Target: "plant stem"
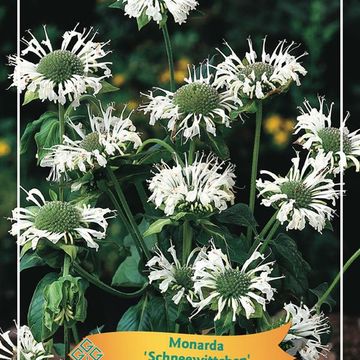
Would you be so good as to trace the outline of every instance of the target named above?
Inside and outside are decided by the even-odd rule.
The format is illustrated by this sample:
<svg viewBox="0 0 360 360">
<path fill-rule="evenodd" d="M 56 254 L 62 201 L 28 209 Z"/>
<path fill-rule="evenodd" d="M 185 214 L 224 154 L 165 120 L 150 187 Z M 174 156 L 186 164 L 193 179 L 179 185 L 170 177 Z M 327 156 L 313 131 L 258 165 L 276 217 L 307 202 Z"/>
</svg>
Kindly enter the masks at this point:
<svg viewBox="0 0 360 360">
<path fill-rule="evenodd" d="M 276 219 L 278 212 L 277 210 L 269 220 L 262 230 L 258 236 L 258 237 L 260 240 L 264 238 L 266 234 L 270 229 L 276 220 Z"/>
<path fill-rule="evenodd" d="M 194 160 L 195 148 L 196 148 L 195 143 L 195 142 L 196 141 L 192 140 L 191 139 L 189 148 L 188 163 L 189 165 L 193 165 L 192 164 Z"/>
<path fill-rule="evenodd" d="M 126 216 L 142 250 L 143 250 L 145 257 L 149 260 L 151 256 L 149 251 L 141 234 L 140 233 L 138 226 L 134 218 L 126 200 L 125 196 L 117 179 L 112 169 L 108 166 L 106 169 L 107 169 L 107 173 L 115 188 L 115 190 L 119 199 Z"/>
<path fill-rule="evenodd" d="M 74 324 L 71 329 L 72 329 L 73 338 L 76 345 L 79 344 L 80 340 L 78 333 L 78 331 L 76 325 L 77 324 Z"/>
<path fill-rule="evenodd" d="M 80 275 L 91 283 L 96 286 L 100 289 L 112 295 L 116 296 L 120 298 L 125 298 L 129 299 L 138 297 L 142 295 L 146 289 L 148 285 L 149 284 L 146 284 L 140 289 L 134 292 L 130 293 L 123 292 L 116 289 L 106 284 L 99 279 L 95 276 L 89 273 L 78 264 L 79 263 L 74 262 L 73 265 L 73 269 Z"/>
<path fill-rule="evenodd" d="M 330 294 L 334 289 L 340 280 L 341 274 L 345 274 L 345 273 L 349 268 L 360 256 L 360 247 L 350 258 L 345 264 L 342 270 L 337 275 L 327 290 L 322 296 L 319 300 L 316 305 L 317 310 L 320 311 L 322 305 Z"/>
<path fill-rule="evenodd" d="M 258 169 L 258 165 L 260 145 L 262 118 L 263 108 L 262 101 L 257 101 L 256 122 L 256 126 L 254 140 L 253 153 L 252 160 L 251 181 L 250 185 L 249 208 L 254 215 L 255 204 L 256 186 L 256 182 Z M 247 236 L 248 243 L 250 243 L 252 233 L 252 229 L 248 227 Z"/>
<path fill-rule="evenodd" d="M 65 133 L 65 111 L 64 106 L 59 103 L 58 106 L 59 134 L 59 142 L 61 145 L 63 141 L 63 137 Z M 62 201 L 64 200 L 64 185 L 63 176 L 60 177 L 59 188 L 59 200 Z"/>
<path fill-rule="evenodd" d="M 259 252 L 262 253 L 265 251 L 269 244 L 269 243 L 278 229 L 280 225 L 280 222 L 277 220 L 276 220 L 268 234 L 264 242 L 260 248 Z"/>
<path fill-rule="evenodd" d="M 232 336 L 236 334 L 235 329 L 235 324 L 232 324 L 230 328 L 230 329 L 229 335 L 233 335 Z"/>
<path fill-rule="evenodd" d="M 70 351 L 69 333 L 69 328 L 66 326 L 64 326 L 64 341 L 65 357 L 66 360 L 70 358 L 69 357 L 68 355 Z"/>
<path fill-rule="evenodd" d="M 183 254 L 182 259 L 183 265 L 185 265 L 189 256 L 191 252 L 192 242 L 192 238 L 193 232 L 191 227 L 189 223 L 189 221 L 185 220 L 183 224 Z"/>
<path fill-rule="evenodd" d="M 169 71 L 170 75 L 170 91 L 174 92 L 175 90 L 175 83 L 174 66 L 174 62 L 172 48 L 171 42 L 167 26 L 166 22 L 162 27 L 162 29 L 168 60 Z"/>
<path fill-rule="evenodd" d="M 142 182 L 140 181 L 135 182 L 135 184 L 138 194 L 144 209 L 147 212 L 151 211 L 150 210 L 148 200 L 147 202 L 148 197 L 146 193 Z"/>
</svg>

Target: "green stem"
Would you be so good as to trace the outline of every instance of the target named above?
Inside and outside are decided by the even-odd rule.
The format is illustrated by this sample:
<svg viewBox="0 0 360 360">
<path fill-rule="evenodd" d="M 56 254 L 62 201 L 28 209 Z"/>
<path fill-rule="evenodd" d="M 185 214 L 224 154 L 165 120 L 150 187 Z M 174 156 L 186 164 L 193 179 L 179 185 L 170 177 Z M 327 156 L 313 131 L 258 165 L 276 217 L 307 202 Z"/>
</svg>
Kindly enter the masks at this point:
<svg viewBox="0 0 360 360">
<path fill-rule="evenodd" d="M 170 38 L 166 22 L 162 27 L 162 29 L 168 60 L 169 71 L 170 75 L 170 91 L 174 92 L 175 90 L 175 80 L 174 63 L 172 47 Z"/>
<path fill-rule="evenodd" d="M 254 140 L 253 153 L 252 158 L 251 181 L 250 185 L 249 208 L 254 215 L 255 204 L 256 192 L 256 182 L 258 169 L 258 165 L 260 145 L 262 118 L 263 108 L 262 101 L 257 101 L 256 122 L 256 126 Z M 247 236 L 248 243 L 250 243 L 252 233 L 252 229 L 248 227 Z"/>
<path fill-rule="evenodd" d="M 342 271 L 339 272 L 327 290 L 322 296 L 319 300 L 316 305 L 317 310 L 320 311 L 322 305 L 334 289 L 338 283 L 341 277 L 341 274 L 345 274 L 345 273 L 349 268 L 360 256 L 360 248 L 359 248 L 344 265 Z"/>
<path fill-rule="evenodd" d="M 61 144 L 63 143 L 63 139 L 65 132 L 65 111 L 64 106 L 59 103 L 58 106 L 59 129 L 59 143 Z M 61 176 L 59 184 L 59 200 L 62 201 L 64 200 L 64 183 L 63 176 Z"/>
<path fill-rule="evenodd" d="M 146 289 L 148 285 L 149 284 L 146 284 L 140 289 L 134 292 L 130 293 L 123 292 L 116 289 L 106 284 L 93 275 L 89 273 L 78 264 L 79 263 L 74 262 L 73 265 L 73 269 L 81 276 L 100 289 L 110 294 L 118 297 L 121 298 L 129 299 L 138 297 L 142 295 Z"/>
<path fill-rule="evenodd" d="M 194 156 L 196 148 L 195 143 L 195 142 L 196 141 L 192 140 L 191 139 L 189 148 L 188 163 L 189 165 L 193 165 L 192 164 L 194 160 Z"/>
<path fill-rule="evenodd" d="M 140 246 L 144 253 L 145 257 L 149 260 L 151 256 L 149 251 L 141 234 L 140 233 L 138 226 L 134 218 L 126 200 L 125 196 L 117 179 L 112 169 L 109 166 L 105 169 L 107 169 L 107 173 L 115 188 L 115 190 L 119 199 L 126 216 L 136 236 Z"/>
<path fill-rule="evenodd" d="M 80 340 L 78 332 L 76 325 L 75 323 L 71 328 L 72 330 L 73 338 L 76 345 L 79 344 Z"/>
<path fill-rule="evenodd" d="M 230 328 L 229 336 L 230 335 L 232 336 L 236 334 L 235 329 L 235 324 L 233 323 Z"/>
<path fill-rule="evenodd" d="M 64 324 L 63 330 L 64 336 L 65 355 L 65 359 L 68 359 L 68 355 L 70 351 L 69 331 L 69 328 Z M 65 254 L 64 256 L 63 271 L 63 276 L 65 276 L 69 275 L 70 269 L 71 259 L 69 255 Z"/>
<path fill-rule="evenodd" d="M 87 101 L 93 105 L 100 116 L 101 112 L 102 113 L 99 103 L 99 101 L 95 96 L 88 94 L 84 95 L 83 95 L 79 98 L 79 102 L 86 101 Z M 64 115 L 64 118 L 67 119 L 72 115 L 75 110 L 76 109 L 72 106 L 69 106 L 66 111 Z"/>
<path fill-rule="evenodd" d="M 150 209 L 148 201 L 147 202 L 148 197 L 146 193 L 142 182 L 140 181 L 134 183 L 137 190 L 138 194 L 142 204 L 145 211 L 149 213 Z"/>
<path fill-rule="evenodd" d="M 273 225 L 276 220 L 278 213 L 278 211 L 276 211 L 264 227 L 258 236 L 259 239 L 262 240 Z"/>
<path fill-rule="evenodd" d="M 269 243 L 278 229 L 280 225 L 280 222 L 277 220 L 276 220 L 268 234 L 264 242 L 260 248 L 259 252 L 262 253 L 265 251 L 269 244 Z"/>
<path fill-rule="evenodd" d="M 185 220 L 183 224 L 183 254 L 182 259 L 183 265 L 185 265 L 187 261 L 189 254 L 190 256 L 192 245 L 192 238 L 193 232 L 191 227 L 189 221 Z"/>
</svg>

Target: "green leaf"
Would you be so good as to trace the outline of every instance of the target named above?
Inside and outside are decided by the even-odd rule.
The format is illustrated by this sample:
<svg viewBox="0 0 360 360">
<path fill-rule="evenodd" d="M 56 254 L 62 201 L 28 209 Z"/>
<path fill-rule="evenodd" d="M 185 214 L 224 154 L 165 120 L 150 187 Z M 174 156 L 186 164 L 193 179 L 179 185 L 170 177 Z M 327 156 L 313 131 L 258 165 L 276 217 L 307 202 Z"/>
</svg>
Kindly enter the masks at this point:
<svg viewBox="0 0 360 360">
<path fill-rule="evenodd" d="M 27 90 L 24 97 L 23 106 L 26 105 L 34 100 L 39 99 L 39 95 L 38 92 L 34 92 Z"/>
<path fill-rule="evenodd" d="M 143 11 L 141 15 L 137 19 L 137 23 L 139 32 L 143 27 L 144 27 L 150 22 L 151 18 L 147 16 L 145 11 Z"/>
<path fill-rule="evenodd" d="M 230 154 L 229 149 L 225 141 L 224 137 L 219 134 L 217 135 L 219 136 L 214 136 L 210 133 L 206 133 L 209 140 L 210 145 L 215 154 L 219 156 L 221 159 L 225 160 L 230 158 Z"/>
<path fill-rule="evenodd" d="M 147 237 L 161 232 L 164 226 L 168 225 L 173 224 L 173 220 L 169 218 L 162 218 L 164 219 L 159 219 L 152 223 L 148 228 L 143 234 L 143 237 Z"/>
<path fill-rule="evenodd" d="M 57 119 L 57 115 L 53 112 L 46 112 L 40 116 L 40 118 L 27 124 L 27 125 L 23 134 L 20 141 L 20 153 L 21 155 L 26 153 L 27 152 L 31 142 L 33 141 L 35 135 L 40 129 L 43 123 L 53 119 Z"/>
<path fill-rule="evenodd" d="M 230 330 L 233 324 L 232 317 L 232 313 L 231 311 L 227 311 L 220 319 L 214 322 L 215 326 L 215 335 L 223 335 L 229 333 Z"/>
<path fill-rule="evenodd" d="M 58 245 L 57 243 L 58 248 L 59 248 L 64 251 L 67 255 L 69 255 L 72 261 L 75 261 L 77 256 L 78 248 L 74 245 L 68 245 L 63 243 L 59 243 Z"/>
<path fill-rule="evenodd" d="M 301 253 L 298 249 L 295 241 L 286 234 L 280 234 L 276 239 L 271 240 L 270 245 L 273 251 L 277 264 L 280 268 L 280 272 L 286 277 L 283 280 L 284 288 L 294 294 L 295 296 L 300 297 L 304 295 L 309 290 L 308 275 L 311 270 L 310 266 L 303 258 Z"/>
<path fill-rule="evenodd" d="M 57 118 L 52 118 L 42 123 L 40 130 L 34 137 L 37 145 L 37 153 L 38 165 L 47 153 L 50 148 L 55 145 L 60 143 L 59 136 L 59 122 Z"/>
<path fill-rule="evenodd" d="M 36 341 L 41 342 L 55 333 L 58 327 L 54 326 L 53 332 L 49 332 L 43 323 L 44 303 L 44 291 L 45 287 L 55 281 L 58 277 L 58 273 L 47 273 L 43 278 L 38 284 L 33 295 L 28 311 L 28 325 Z"/>
<path fill-rule="evenodd" d="M 102 87 L 98 93 L 99 94 L 103 94 L 111 92 L 119 91 L 119 88 L 115 86 L 104 80 L 102 80 L 101 83 Z"/>
<path fill-rule="evenodd" d="M 31 253 L 27 252 L 22 257 L 20 261 L 20 272 L 27 269 L 39 266 L 43 266 L 46 265 L 46 264 L 42 258 L 40 257 L 35 253 Z"/>
<path fill-rule="evenodd" d="M 231 111 L 230 116 L 232 120 L 234 120 L 242 113 L 256 113 L 257 109 L 257 104 L 255 100 L 252 100 L 242 99 L 243 105 L 238 108 L 238 109 Z"/>
<path fill-rule="evenodd" d="M 56 192 L 54 190 L 50 189 L 49 190 L 49 196 L 52 201 L 56 201 L 58 200 L 58 196 Z"/>
<path fill-rule="evenodd" d="M 322 296 L 327 290 L 329 286 L 329 284 L 325 282 L 313 289 L 309 289 L 311 290 L 309 291 L 317 297 L 317 301 L 318 299 L 319 301 Z M 329 307 L 331 312 L 334 307 L 335 307 L 336 303 L 336 301 L 329 295 L 323 304 L 327 304 Z"/>
<path fill-rule="evenodd" d="M 139 303 L 129 308 L 124 314 L 120 320 L 117 326 L 117 331 L 151 331 L 152 329 L 150 318 L 148 310 L 149 302 L 148 297 L 146 294 L 140 301 Z"/>
<path fill-rule="evenodd" d="M 149 301 L 149 305 L 147 309 L 151 323 L 152 331 L 165 332 L 174 332 L 175 330 L 176 321 L 178 314 L 178 307 L 171 299 L 167 299 L 161 296 L 151 296 Z"/>
<path fill-rule="evenodd" d="M 122 9 L 123 10 L 125 6 L 124 2 L 122 1 L 124 0 L 120 0 L 116 1 L 108 6 L 110 8 Z"/>
<path fill-rule="evenodd" d="M 53 346 L 54 349 L 57 355 L 61 357 L 61 358 L 65 358 L 65 345 L 62 343 L 55 343 Z"/>
<path fill-rule="evenodd" d="M 216 218 L 219 222 L 227 224 L 235 224 L 240 226 L 251 227 L 254 231 L 258 225 L 248 205 L 243 203 L 239 203 L 231 207 L 216 215 Z"/>
</svg>

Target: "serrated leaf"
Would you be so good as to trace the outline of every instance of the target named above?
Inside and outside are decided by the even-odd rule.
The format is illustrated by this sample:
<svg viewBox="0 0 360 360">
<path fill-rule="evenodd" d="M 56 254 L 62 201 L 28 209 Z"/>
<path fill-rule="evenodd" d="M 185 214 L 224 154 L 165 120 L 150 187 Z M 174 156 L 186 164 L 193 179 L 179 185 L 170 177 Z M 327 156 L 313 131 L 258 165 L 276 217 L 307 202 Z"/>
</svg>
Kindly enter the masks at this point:
<svg viewBox="0 0 360 360">
<path fill-rule="evenodd" d="M 101 83 L 102 86 L 98 94 L 103 94 L 111 92 L 119 91 L 119 88 L 115 86 L 104 80 L 102 80 Z"/>
<path fill-rule="evenodd" d="M 25 92 L 24 99 L 24 100 L 22 104 L 23 106 L 28 104 L 34 100 L 35 100 L 39 99 L 39 95 L 38 92 L 33 92 L 28 90 Z"/>
<path fill-rule="evenodd" d="M 39 164 L 40 162 L 48 152 L 51 147 L 60 143 L 59 134 L 59 123 L 58 119 L 53 118 L 46 121 L 42 123 L 41 127 L 39 132 L 35 134 L 35 141 L 37 145 L 37 159 Z"/>
<path fill-rule="evenodd" d="M 325 283 L 320 284 L 320 285 L 313 289 L 310 289 L 310 292 L 316 296 L 318 301 L 320 299 L 324 293 L 328 290 L 329 284 L 325 282 Z M 336 303 L 336 301 L 329 295 L 325 301 L 322 303 L 328 305 L 330 309 L 331 312 L 334 307 L 335 307 Z"/>
<path fill-rule="evenodd" d="M 239 203 L 231 207 L 216 215 L 216 218 L 219 222 L 227 224 L 235 224 L 240 226 L 251 227 L 254 231 L 258 225 L 248 205 L 243 203 Z"/>
<path fill-rule="evenodd" d="M 161 232 L 164 226 L 169 225 L 173 223 L 173 220 L 169 218 L 162 218 L 164 219 L 159 219 L 152 223 L 148 228 L 143 234 L 143 237 L 147 237 Z"/>
<path fill-rule="evenodd" d="M 28 325 L 36 341 L 41 342 L 49 337 L 54 334 L 58 327 L 54 326 L 54 330 L 50 333 L 43 323 L 44 303 L 44 290 L 46 286 L 50 284 L 58 278 L 58 273 L 47 273 L 40 281 L 37 286 L 34 292 L 28 311 Z"/>
<path fill-rule="evenodd" d="M 42 258 L 40 257 L 35 253 L 31 253 L 27 252 L 22 257 L 20 261 L 20 272 L 30 268 L 47 265 L 46 264 Z"/>
<path fill-rule="evenodd" d="M 40 116 L 40 118 L 27 124 L 27 125 L 23 134 L 20 141 L 20 153 L 21 155 L 27 152 L 31 142 L 34 141 L 34 137 L 36 133 L 41 129 L 42 124 L 49 120 L 53 119 L 57 119 L 57 115 L 55 113 L 51 112 L 46 112 Z"/>
</svg>

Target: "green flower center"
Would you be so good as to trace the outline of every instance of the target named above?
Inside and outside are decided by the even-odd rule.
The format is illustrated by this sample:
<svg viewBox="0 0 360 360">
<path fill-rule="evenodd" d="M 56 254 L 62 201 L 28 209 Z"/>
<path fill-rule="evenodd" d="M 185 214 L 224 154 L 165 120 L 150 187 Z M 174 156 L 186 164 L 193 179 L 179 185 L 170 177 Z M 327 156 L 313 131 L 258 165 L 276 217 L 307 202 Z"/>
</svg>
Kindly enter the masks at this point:
<svg viewBox="0 0 360 360">
<path fill-rule="evenodd" d="M 220 294 L 220 295 L 226 299 L 238 298 L 244 296 L 248 293 L 250 284 L 250 280 L 249 276 L 243 273 L 237 269 L 228 269 L 217 277 L 216 282 L 217 290 Z"/>
<path fill-rule="evenodd" d="M 199 202 L 198 201 L 191 203 L 185 201 L 181 203 L 177 206 L 177 210 L 180 212 L 190 212 L 194 214 L 198 214 L 203 215 L 208 214 L 214 211 L 213 205 L 209 204 L 205 206 L 203 205 Z"/>
<path fill-rule="evenodd" d="M 84 75 L 84 66 L 82 62 L 78 56 L 67 50 L 56 50 L 43 57 L 40 61 L 37 67 L 37 71 L 45 76 L 46 78 L 51 80 L 58 84 L 70 79 L 74 75 Z"/>
<path fill-rule="evenodd" d="M 339 129 L 331 127 L 330 128 L 326 128 L 322 129 L 318 132 L 318 135 L 322 141 L 322 146 L 326 153 L 331 151 L 335 153 L 340 151 L 341 132 L 340 129 Z M 352 145 L 350 140 L 347 134 L 343 133 L 343 150 L 345 154 L 350 154 L 352 151 Z"/>
<path fill-rule="evenodd" d="M 187 290 L 192 288 L 193 286 L 193 282 L 191 278 L 192 276 L 192 271 L 190 267 L 177 268 L 174 276 L 177 284 L 178 285 L 185 288 Z"/>
<path fill-rule="evenodd" d="M 294 181 L 288 181 L 280 186 L 281 191 L 282 193 L 287 195 L 289 199 L 291 199 L 295 200 L 296 205 L 300 208 L 307 208 L 310 204 L 312 201 L 312 196 L 311 191 L 307 188 L 305 186 L 302 182 Z"/>
<path fill-rule="evenodd" d="M 271 65 L 265 63 L 259 62 L 255 62 L 255 63 L 248 65 L 244 68 L 240 69 L 238 77 L 242 79 L 244 77 L 249 77 L 254 71 L 255 78 L 254 82 L 259 81 L 261 81 L 261 79 L 264 73 L 266 74 L 268 80 L 270 78 L 274 72 L 274 67 Z"/>
<path fill-rule="evenodd" d="M 104 147 L 100 144 L 99 138 L 99 134 L 97 132 L 93 132 L 85 136 L 85 138 L 81 141 L 80 146 L 87 151 L 91 152 L 97 150 L 99 150 L 99 152 L 102 152 Z"/>
<path fill-rule="evenodd" d="M 80 227 L 81 214 L 78 209 L 74 206 L 68 203 L 59 201 L 53 201 L 47 203 L 41 207 L 39 211 L 36 215 L 34 224 L 37 229 L 50 231 L 54 233 L 61 233 L 68 232 L 76 228 Z"/>
<path fill-rule="evenodd" d="M 218 107 L 220 102 L 220 98 L 219 94 L 216 89 L 209 85 L 197 82 L 189 84 L 183 86 L 176 91 L 174 95 L 174 104 L 179 106 L 180 111 L 187 114 L 208 115 L 212 111 Z"/>
</svg>

